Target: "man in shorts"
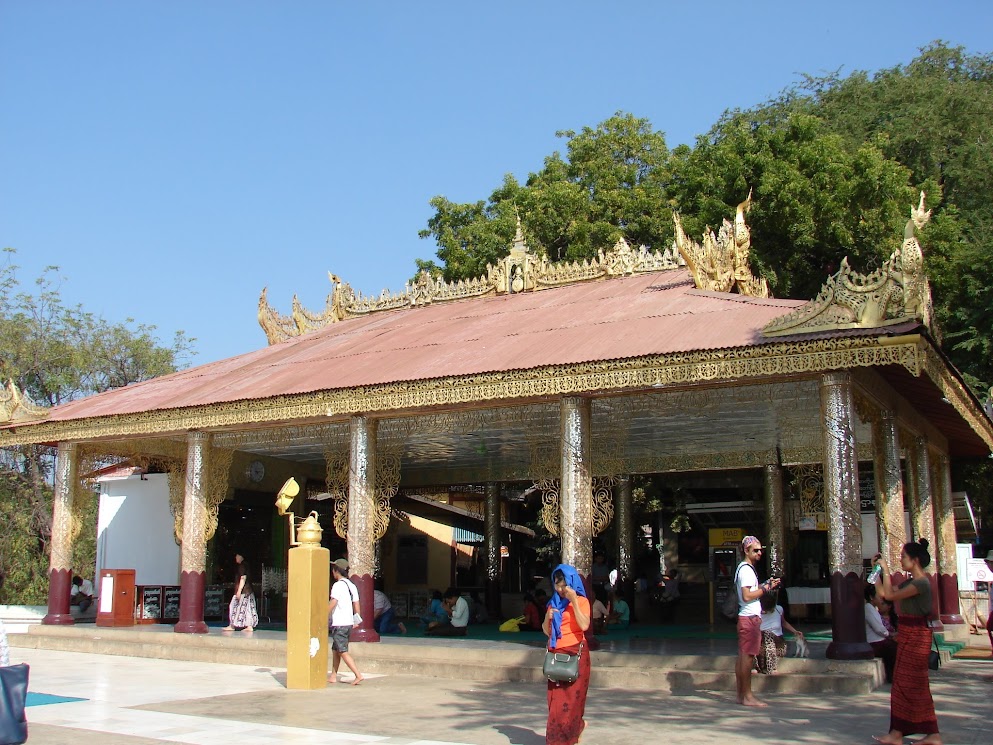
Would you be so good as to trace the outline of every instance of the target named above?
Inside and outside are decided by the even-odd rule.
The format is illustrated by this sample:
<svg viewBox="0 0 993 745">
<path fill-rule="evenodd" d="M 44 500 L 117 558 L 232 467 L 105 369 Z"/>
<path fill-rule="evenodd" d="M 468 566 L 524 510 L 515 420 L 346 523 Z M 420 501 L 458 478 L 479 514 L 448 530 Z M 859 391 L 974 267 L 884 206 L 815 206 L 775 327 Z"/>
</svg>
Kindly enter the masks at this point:
<svg viewBox="0 0 993 745">
<path fill-rule="evenodd" d="M 759 584 L 755 568 L 761 559 L 763 550 L 760 540 L 753 536 L 747 536 L 741 541 L 745 559 L 737 567 L 735 577 L 735 590 L 738 596 L 739 610 L 737 621 L 738 647 L 738 656 L 736 667 L 737 703 L 747 706 L 767 706 L 753 695 L 751 675 L 755 660 L 761 649 L 761 616 L 762 612 L 760 600 L 762 596 L 778 587 L 780 581 L 778 578 Z"/>
<path fill-rule="evenodd" d="M 347 577 L 348 571 L 348 562 L 342 558 L 331 563 L 331 571 L 333 581 L 329 603 L 330 629 L 329 633 L 333 652 L 332 675 L 328 682 L 338 682 L 338 670 L 342 660 L 350 670 L 356 675 L 351 685 L 357 685 L 364 679 L 348 651 L 350 634 L 353 624 L 353 597 Z"/>
</svg>

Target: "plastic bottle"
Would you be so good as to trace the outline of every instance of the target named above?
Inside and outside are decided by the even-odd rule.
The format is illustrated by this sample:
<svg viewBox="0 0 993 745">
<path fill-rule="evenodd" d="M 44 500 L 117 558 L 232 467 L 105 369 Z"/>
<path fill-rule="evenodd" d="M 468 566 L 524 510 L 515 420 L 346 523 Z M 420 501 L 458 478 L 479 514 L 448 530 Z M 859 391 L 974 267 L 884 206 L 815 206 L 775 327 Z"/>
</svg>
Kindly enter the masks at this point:
<svg viewBox="0 0 993 745">
<path fill-rule="evenodd" d="M 880 564 L 876 564 L 871 571 L 866 580 L 868 584 L 875 584 L 877 579 L 879 578 L 882 572 L 882 568 Z"/>
</svg>

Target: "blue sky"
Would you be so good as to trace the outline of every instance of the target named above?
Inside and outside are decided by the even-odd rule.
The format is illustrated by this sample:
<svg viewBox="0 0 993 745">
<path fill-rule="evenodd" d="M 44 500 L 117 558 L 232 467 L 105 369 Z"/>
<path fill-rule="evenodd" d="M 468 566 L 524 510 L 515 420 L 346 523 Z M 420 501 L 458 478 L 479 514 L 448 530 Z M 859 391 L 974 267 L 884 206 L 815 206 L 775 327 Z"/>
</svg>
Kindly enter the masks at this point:
<svg viewBox="0 0 993 745">
<path fill-rule="evenodd" d="M 63 2 L 4 0 L 0 4 L 0 246 L 16 247 L 20 278 L 27 283 L 52 263 L 62 268 L 64 298 L 115 322 L 129 317 L 157 326 L 164 340 L 179 328 L 197 339 L 195 365 L 245 352 L 266 344 L 255 317 L 259 291 L 268 285 L 270 302 L 286 313 L 295 292 L 308 307 L 320 307 L 330 288 L 325 272 L 333 271 L 367 294 L 402 287 L 417 257 L 432 258 L 435 246 L 416 236 L 431 214 L 427 200 L 439 193 L 459 202 L 485 198 L 507 172 L 525 180 L 561 142 L 554 131 L 594 126 L 620 109 L 650 119 L 672 147 L 708 130 L 726 108 L 751 106 L 776 94 L 804 72 L 874 70 L 910 61 L 921 46 L 940 38 L 974 52 L 990 52 L 993 3 L 983 2 L 538 2 L 176 2 Z"/>
</svg>

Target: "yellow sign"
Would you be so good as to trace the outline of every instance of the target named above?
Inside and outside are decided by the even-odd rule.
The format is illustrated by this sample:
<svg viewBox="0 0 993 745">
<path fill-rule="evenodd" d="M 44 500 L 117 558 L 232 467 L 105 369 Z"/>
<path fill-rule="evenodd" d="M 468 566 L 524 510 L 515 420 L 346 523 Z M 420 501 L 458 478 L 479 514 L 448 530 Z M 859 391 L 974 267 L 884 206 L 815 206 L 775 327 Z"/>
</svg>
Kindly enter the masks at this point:
<svg viewBox="0 0 993 745">
<path fill-rule="evenodd" d="M 744 530 L 740 528 L 713 528 L 709 530 L 709 546 L 713 547 L 718 546 L 731 545 L 735 545 L 741 542 L 744 537 Z"/>
</svg>

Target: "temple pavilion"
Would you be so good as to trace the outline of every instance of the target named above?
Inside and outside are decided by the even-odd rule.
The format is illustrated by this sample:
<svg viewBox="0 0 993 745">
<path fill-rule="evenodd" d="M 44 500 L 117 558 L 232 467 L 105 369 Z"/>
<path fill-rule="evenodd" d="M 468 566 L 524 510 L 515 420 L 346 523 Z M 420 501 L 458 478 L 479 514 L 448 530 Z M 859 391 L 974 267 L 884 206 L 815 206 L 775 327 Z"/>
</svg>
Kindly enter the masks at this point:
<svg viewBox="0 0 993 745">
<path fill-rule="evenodd" d="M 177 546 L 181 592 L 177 632 L 203 633 L 209 545 L 219 518 L 237 494 L 260 493 L 268 505 L 288 475 L 304 483 L 295 511 L 302 515 L 320 505 L 343 540 L 363 605 L 371 606 L 376 560 L 402 564 L 386 574 L 398 582 L 415 550 L 402 541 L 381 547 L 399 517 L 472 512 L 431 497 L 470 484 L 476 489 L 488 597 L 499 596 L 502 546 L 530 531 L 512 522 L 507 502 L 523 486 L 541 498 L 541 522 L 560 541 L 561 559 L 590 576 L 594 538 L 613 523 L 620 578 L 634 577 L 633 478 L 646 474 L 737 474 L 759 485 L 760 520 L 771 573 L 798 577 L 802 568 L 786 566 L 801 522 L 826 535 L 823 584 L 830 589 L 833 658 L 872 657 L 864 635 L 863 588 L 866 552 L 878 546 L 896 567 L 901 545 L 913 536 L 932 539 L 941 623 L 959 625 L 951 464 L 990 455 L 993 423 L 937 345 L 931 326 L 931 301 L 915 231 L 928 220 L 922 197 L 907 224 L 902 246 L 875 273 L 859 275 L 844 262 L 812 302 L 773 298 L 749 268 L 748 200 L 721 229 L 697 242 L 685 235 L 677 215 L 675 243 L 661 252 L 621 241 L 588 261 L 553 263 L 529 250 L 520 227 L 508 255 L 476 280 L 446 283 L 424 273 L 401 291 L 366 297 L 335 276 L 326 307 L 314 313 L 294 301 L 290 316 L 273 310 L 263 290 L 258 318 L 270 344 L 256 351 L 46 409 L 31 405 L 11 383 L 0 397 L 0 447 L 42 442 L 57 449 L 47 624 L 68 623 L 75 515 L 93 490 L 89 480 L 115 466 L 141 467 L 162 482 L 138 534 L 150 546 L 163 539 Z M 871 470 L 875 520 L 865 530 L 859 470 Z M 788 499 L 797 474 L 805 475 L 798 499 Z"/>
</svg>

